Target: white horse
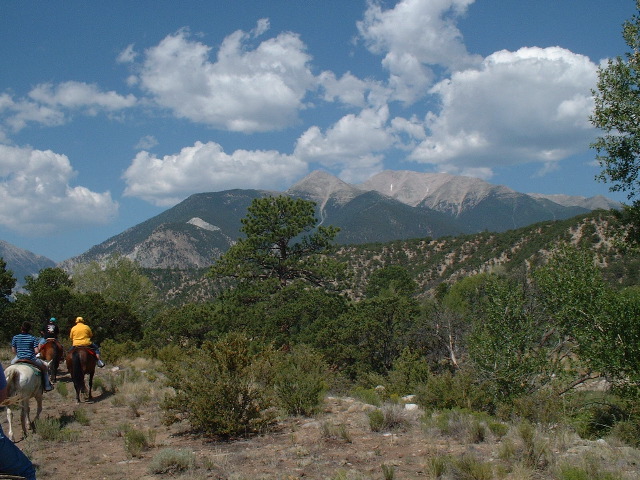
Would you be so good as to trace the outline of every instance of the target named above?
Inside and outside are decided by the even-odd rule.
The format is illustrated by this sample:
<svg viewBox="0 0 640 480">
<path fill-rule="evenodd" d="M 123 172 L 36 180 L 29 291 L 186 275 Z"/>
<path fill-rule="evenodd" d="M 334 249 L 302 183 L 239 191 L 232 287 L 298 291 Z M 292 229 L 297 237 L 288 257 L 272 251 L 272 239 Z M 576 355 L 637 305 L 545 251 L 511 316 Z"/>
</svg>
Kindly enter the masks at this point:
<svg viewBox="0 0 640 480">
<path fill-rule="evenodd" d="M 7 398 L 2 404 L 7 406 L 7 418 L 9 426 L 8 437 L 10 440 L 15 441 L 12 427 L 12 419 L 14 406 L 19 404 L 21 408 L 21 423 L 24 436 L 27 437 L 27 422 L 32 431 L 34 428 L 34 423 L 39 417 L 42 411 L 43 389 L 43 379 L 42 375 L 36 368 L 24 363 L 17 363 L 6 368 L 5 373 L 7 381 Z M 31 398 L 35 398 L 37 403 L 37 413 L 32 423 L 30 418 L 30 408 L 29 403 Z"/>
</svg>

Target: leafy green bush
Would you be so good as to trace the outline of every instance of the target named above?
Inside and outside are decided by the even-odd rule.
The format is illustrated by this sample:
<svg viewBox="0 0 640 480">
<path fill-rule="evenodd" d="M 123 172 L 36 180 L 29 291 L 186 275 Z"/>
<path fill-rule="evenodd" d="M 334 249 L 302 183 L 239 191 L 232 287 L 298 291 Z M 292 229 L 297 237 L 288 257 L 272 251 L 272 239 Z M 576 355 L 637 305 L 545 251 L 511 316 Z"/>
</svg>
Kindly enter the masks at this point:
<svg viewBox="0 0 640 480">
<path fill-rule="evenodd" d="M 386 386 L 389 392 L 401 395 L 413 394 L 421 386 L 427 383 L 431 375 L 427 361 L 423 357 L 407 348 L 405 348 L 397 359 L 393 363 L 392 369 L 388 375 L 388 382 Z"/>
<path fill-rule="evenodd" d="M 383 401 L 379 393 L 376 389 L 370 388 L 365 388 L 357 386 L 351 391 L 351 395 L 352 395 L 359 400 L 370 405 L 381 406 Z"/>
<path fill-rule="evenodd" d="M 565 408 L 565 397 L 560 396 L 555 392 L 549 389 L 542 389 L 521 397 L 514 398 L 508 403 L 501 404 L 498 408 L 498 416 L 505 418 L 514 418 L 525 419 L 536 424 L 549 425 L 561 422 L 565 419 L 567 408 Z"/>
<path fill-rule="evenodd" d="M 459 408 L 492 413 L 495 409 L 495 405 L 491 396 L 482 384 L 478 383 L 472 372 L 460 370 L 454 374 L 447 372 L 437 375 L 431 375 L 425 384 L 416 388 L 416 403 L 426 411 L 437 409 L 450 409 Z"/>
<path fill-rule="evenodd" d="M 326 377 L 327 367 L 320 355 L 308 347 L 301 345 L 294 346 L 290 352 L 281 357 L 277 363 L 273 383 L 278 405 L 284 409 L 288 414 L 299 415 L 311 415 L 317 412 L 323 400 L 327 387 Z"/>
<path fill-rule="evenodd" d="M 105 339 L 101 345 L 101 357 L 108 363 L 114 364 L 123 359 L 130 358 L 134 358 L 140 349 L 137 343 L 130 340 L 123 342 L 117 342 L 110 339 Z"/>
<path fill-rule="evenodd" d="M 274 419 L 274 401 L 256 367 L 262 363 L 260 355 L 251 353 L 249 340 L 243 335 L 238 333 L 230 333 L 214 344 L 205 341 L 201 349 L 195 350 L 177 362 L 170 360 L 166 363 L 168 384 L 175 390 L 175 395 L 166 397 L 161 405 L 165 413 L 165 419 L 170 421 L 185 418 L 193 427 L 207 435 L 217 435 L 225 437 L 254 433 L 266 428 Z"/>
<path fill-rule="evenodd" d="M 571 423 L 580 437 L 591 439 L 601 438 L 609 433 L 617 422 L 625 420 L 626 414 L 621 405 L 618 405 L 617 399 L 612 396 L 597 395 L 584 397 L 576 407 L 571 419 Z"/>
</svg>

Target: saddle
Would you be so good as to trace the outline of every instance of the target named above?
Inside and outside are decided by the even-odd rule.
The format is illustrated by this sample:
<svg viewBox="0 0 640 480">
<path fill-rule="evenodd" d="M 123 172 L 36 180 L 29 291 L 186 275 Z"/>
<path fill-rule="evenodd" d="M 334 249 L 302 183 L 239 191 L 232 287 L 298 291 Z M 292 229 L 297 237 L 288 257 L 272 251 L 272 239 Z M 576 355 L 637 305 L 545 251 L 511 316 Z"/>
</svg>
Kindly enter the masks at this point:
<svg viewBox="0 0 640 480">
<path fill-rule="evenodd" d="M 46 366 L 42 365 L 41 364 L 29 359 L 19 359 L 14 363 L 17 364 L 26 364 L 33 368 L 37 373 L 44 374 Z"/>
<path fill-rule="evenodd" d="M 96 357 L 97 357 L 95 350 L 90 346 L 73 346 L 69 348 L 68 353 L 72 353 L 74 350 L 75 349 L 81 349 L 87 351 L 87 353 L 88 353 Z"/>
<path fill-rule="evenodd" d="M 40 374 L 43 378 L 41 383 L 41 387 L 43 392 L 45 391 L 45 386 L 44 379 L 48 369 L 46 365 L 38 363 L 28 359 L 19 359 L 14 363 L 18 364 L 20 363 L 29 365 L 34 370 L 36 375 Z"/>
<path fill-rule="evenodd" d="M 45 339 L 45 343 L 53 343 L 57 345 L 60 350 L 61 351 L 65 350 L 64 349 L 63 345 L 61 344 L 57 338 L 53 337 L 49 337 Z"/>
</svg>

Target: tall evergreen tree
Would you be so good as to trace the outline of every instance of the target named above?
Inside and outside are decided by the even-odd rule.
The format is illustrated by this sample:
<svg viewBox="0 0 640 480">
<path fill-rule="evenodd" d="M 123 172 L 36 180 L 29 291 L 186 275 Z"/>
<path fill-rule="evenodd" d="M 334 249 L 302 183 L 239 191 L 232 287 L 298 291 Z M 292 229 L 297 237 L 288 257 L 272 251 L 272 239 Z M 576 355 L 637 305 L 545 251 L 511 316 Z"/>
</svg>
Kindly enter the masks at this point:
<svg viewBox="0 0 640 480">
<path fill-rule="evenodd" d="M 247 216 L 242 219 L 241 232 L 245 234 L 245 238 L 240 238 L 216 263 L 210 270 L 210 275 L 234 277 L 240 280 L 271 280 L 277 282 L 280 289 L 295 280 L 302 280 L 311 285 L 329 287 L 340 275 L 340 264 L 324 255 L 331 250 L 334 238 L 340 229 L 330 226 L 317 226 L 314 202 L 282 196 L 255 199 L 249 207 Z"/>
</svg>

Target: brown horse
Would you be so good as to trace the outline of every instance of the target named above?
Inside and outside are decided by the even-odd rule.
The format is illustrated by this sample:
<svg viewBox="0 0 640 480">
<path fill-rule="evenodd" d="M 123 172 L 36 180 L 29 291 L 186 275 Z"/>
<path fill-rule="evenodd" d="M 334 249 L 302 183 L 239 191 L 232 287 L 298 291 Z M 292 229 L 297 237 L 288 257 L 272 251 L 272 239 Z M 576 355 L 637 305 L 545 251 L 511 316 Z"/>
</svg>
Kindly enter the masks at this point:
<svg viewBox="0 0 640 480">
<path fill-rule="evenodd" d="M 95 353 L 92 348 L 81 346 L 77 346 L 71 348 L 67 353 L 65 358 L 67 368 L 72 378 L 75 387 L 77 403 L 80 403 L 80 393 L 84 394 L 85 400 L 92 400 L 92 386 L 94 373 L 97 360 Z M 89 387 L 87 392 L 85 380 L 85 375 L 89 375 Z"/>
<path fill-rule="evenodd" d="M 54 384 L 57 380 L 58 369 L 60 363 L 64 357 L 64 350 L 62 344 L 54 338 L 48 338 L 45 343 L 40 346 L 41 359 L 45 362 L 48 368 L 50 377 Z"/>
</svg>

